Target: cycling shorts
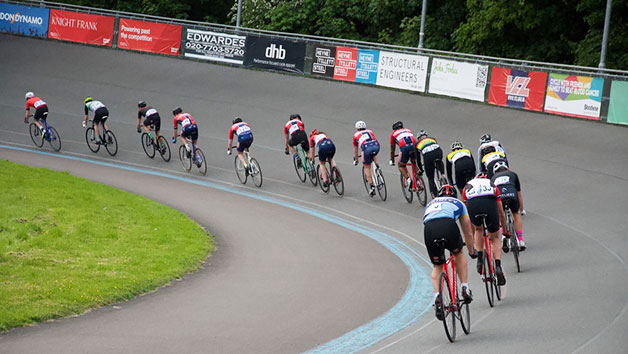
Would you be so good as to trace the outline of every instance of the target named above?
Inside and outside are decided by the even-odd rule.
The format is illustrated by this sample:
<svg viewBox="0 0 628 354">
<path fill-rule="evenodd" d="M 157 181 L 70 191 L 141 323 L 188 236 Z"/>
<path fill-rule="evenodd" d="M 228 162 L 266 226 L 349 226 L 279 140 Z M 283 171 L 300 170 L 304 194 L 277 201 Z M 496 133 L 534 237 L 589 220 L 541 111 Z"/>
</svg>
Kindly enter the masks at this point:
<svg viewBox="0 0 628 354">
<path fill-rule="evenodd" d="M 35 112 L 33 118 L 34 116 L 35 121 L 44 120 L 46 120 L 48 112 L 48 107 L 46 106 L 45 106 L 38 108 Z"/>
<path fill-rule="evenodd" d="M 330 159 L 334 157 L 336 150 L 335 146 L 331 140 L 327 139 L 326 139 L 321 142 L 318 145 L 319 153 L 318 151 L 319 161 L 322 162 L 327 162 L 329 158 Z"/>
<path fill-rule="evenodd" d="M 309 144 L 306 132 L 302 130 L 301 130 L 294 132 L 290 137 L 288 144 L 293 147 L 300 144 L 304 151 L 307 152 L 309 151 Z"/>
<path fill-rule="evenodd" d="M 145 118 L 144 122 L 142 123 L 146 126 L 149 126 L 154 125 L 154 127 L 156 131 L 160 131 L 160 117 L 158 113 L 155 113 Z"/>
<path fill-rule="evenodd" d="M 507 197 L 501 196 L 501 198 L 504 209 L 508 208 L 509 209 L 514 213 L 518 213 L 520 208 L 520 203 L 518 198 L 515 194 L 515 197 Z"/>
<path fill-rule="evenodd" d="M 246 139 L 240 139 L 240 137 L 238 137 L 238 144 L 236 148 L 236 149 L 238 152 L 242 152 L 246 149 L 247 149 L 251 146 L 253 141 L 253 137 L 252 134 L 248 134 Z"/>
<path fill-rule="evenodd" d="M 373 141 L 373 142 L 366 143 L 362 145 L 363 157 L 363 164 L 366 165 L 370 165 L 373 161 L 374 156 L 378 154 L 380 150 L 380 146 L 378 142 L 377 141 Z"/>
<path fill-rule="evenodd" d="M 497 199 L 489 196 L 483 196 L 467 200 L 467 207 L 472 225 L 482 226 L 482 219 L 476 216 L 479 214 L 486 214 L 486 222 L 487 228 L 490 233 L 496 232 L 499 230 L 500 226 L 499 216 L 497 206 Z"/>
<path fill-rule="evenodd" d="M 411 143 L 400 148 L 401 153 L 399 157 L 399 163 L 404 165 L 407 164 L 411 156 L 414 152 L 414 147 Z"/>
<path fill-rule="evenodd" d="M 427 249 L 428 254 L 431 261 L 434 265 L 444 264 L 446 260 L 444 250 L 434 243 L 434 240 L 445 239 L 445 248 L 454 254 L 458 254 L 463 248 L 464 244 L 458 227 L 453 218 L 438 218 L 427 221 L 424 226 L 424 243 Z"/>
<path fill-rule="evenodd" d="M 470 158 L 462 158 L 456 161 L 454 166 L 455 172 L 455 182 L 457 187 L 459 191 L 463 190 L 466 183 L 475 177 L 475 166 L 473 162 Z"/>
<path fill-rule="evenodd" d="M 191 138 L 195 142 L 198 138 L 198 129 L 196 124 L 191 124 L 182 129 L 181 136 L 185 138 Z"/>
<path fill-rule="evenodd" d="M 93 122 L 94 124 L 105 123 L 108 117 L 109 113 L 106 107 L 99 107 L 94 113 L 94 117 Z"/>
</svg>

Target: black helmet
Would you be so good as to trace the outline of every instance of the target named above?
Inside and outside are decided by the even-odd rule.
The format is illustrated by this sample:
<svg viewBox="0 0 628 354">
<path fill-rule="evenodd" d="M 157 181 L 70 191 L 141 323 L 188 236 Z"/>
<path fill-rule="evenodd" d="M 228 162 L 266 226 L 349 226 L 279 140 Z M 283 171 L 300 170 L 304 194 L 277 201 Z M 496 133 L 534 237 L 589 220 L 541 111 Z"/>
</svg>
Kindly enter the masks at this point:
<svg viewBox="0 0 628 354">
<path fill-rule="evenodd" d="M 482 135 L 480 138 L 480 143 L 486 143 L 491 141 L 492 140 L 491 135 L 487 133 L 487 134 Z"/>
<path fill-rule="evenodd" d="M 236 117 L 232 122 L 232 124 L 234 124 L 242 122 L 242 119 L 240 117 Z"/>
<path fill-rule="evenodd" d="M 392 126 L 392 129 L 395 130 L 403 128 L 403 122 L 399 121 L 395 122 Z"/>
<path fill-rule="evenodd" d="M 451 146 L 451 150 L 454 151 L 459 149 L 463 149 L 464 148 L 463 144 L 459 141 L 454 141 Z"/>
<path fill-rule="evenodd" d="M 290 117 L 291 120 L 294 119 L 302 120 L 301 116 L 299 115 L 301 114 L 295 113 L 291 114 Z"/>
<path fill-rule="evenodd" d="M 452 186 L 448 184 L 444 184 L 439 190 L 438 193 L 438 197 L 448 196 L 454 198 L 458 197 L 457 196 L 457 192 L 456 189 Z"/>
<path fill-rule="evenodd" d="M 142 108 L 147 106 L 147 103 L 144 101 L 139 101 L 138 104 L 138 108 Z"/>
<path fill-rule="evenodd" d="M 176 107 L 173 111 L 173 115 L 175 116 L 181 113 L 182 113 L 182 109 L 180 107 Z"/>
</svg>

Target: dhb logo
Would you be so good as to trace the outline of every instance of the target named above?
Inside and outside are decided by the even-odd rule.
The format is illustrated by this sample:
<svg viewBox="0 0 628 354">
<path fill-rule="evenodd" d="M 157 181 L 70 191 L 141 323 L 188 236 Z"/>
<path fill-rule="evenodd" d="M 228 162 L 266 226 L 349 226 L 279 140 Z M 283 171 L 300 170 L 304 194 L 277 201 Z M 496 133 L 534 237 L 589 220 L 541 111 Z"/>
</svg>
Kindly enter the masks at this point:
<svg viewBox="0 0 628 354">
<path fill-rule="evenodd" d="M 282 60 L 285 59 L 286 55 L 286 51 L 280 44 L 278 47 L 274 44 L 271 44 L 270 46 L 265 49 L 265 56 L 268 58 L 273 58 Z"/>
</svg>

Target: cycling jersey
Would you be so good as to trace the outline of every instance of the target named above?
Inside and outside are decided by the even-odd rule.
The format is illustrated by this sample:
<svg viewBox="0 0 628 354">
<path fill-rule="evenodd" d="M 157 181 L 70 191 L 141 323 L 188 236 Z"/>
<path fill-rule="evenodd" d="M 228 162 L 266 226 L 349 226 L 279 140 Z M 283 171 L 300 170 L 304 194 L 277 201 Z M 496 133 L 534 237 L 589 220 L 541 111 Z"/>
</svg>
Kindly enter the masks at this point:
<svg viewBox="0 0 628 354">
<path fill-rule="evenodd" d="M 499 199 L 500 194 L 499 190 L 495 186 L 489 179 L 485 178 L 474 178 L 468 182 L 465 186 L 463 190 L 462 196 L 464 201 L 470 200 L 474 198 L 481 197 L 489 197 Z"/>
<path fill-rule="evenodd" d="M 411 130 L 404 128 L 395 130 L 391 135 L 390 140 L 390 145 L 394 145 L 395 143 L 401 148 L 407 145 L 413 145 L 417 142 Z"/>
<path fill-rule="evenodd" d="M 453 177 L 455 176 L 455 183 L 458 189 L 462 190 L 468 181 L 474 178 L 475 174 L 475 165 L 473 157 L 468 149 L 459 149 L 451 152 L 447 155 L 446 167 L 447 175 L 450 184 L 454 183 Z M 453 176 L 452 173 L 452 167 L 453 169 Z"/>
<path fill-rule="evenodd" d="M 426 137 L 418 141 L 416 145 L 416 149 L 420 151 L 424 155 L 439 148 L 439 146 L 434 138 Z"/>
<path fill-rule="evenodd" d="M 459 159 L 467 157 L 473 159 L 472 155 L 468 149 L 460 149 L 453 151 L 447 155 L 447 161 L 451 163 L 451 164 L 455 164 Z"/>
<path fill-rule="evenodd" d="M 284 129 L 284 133 L 289 135 L 292 136 L 295 132 L 300 131 L 305 131 L 304 124 L 301 120 L 297 119 L 292 119 L 285 124 Z"/>
<path fill-rule="evenodd" d="M 495 151 L 497 152 L 492 152 L 487 154 L 483 156 L 481 161 L 483 168 L 482 170 L 486 170 L 489 165 L 493 162 L 497 160 L 505 160 L 506 157 L 504 153 Z"/>
<path fill-rule="evenodd" d="M 239 141 L 242 140 L 246 140 L 252 138 L 252 131 L 249 126 L 246 122 L 240 122 L 232 125 L 229 131 L 229 139 L 233 139 L 233 135 L 237 136 Z"/>
<path fill-rule="evenodd" d="M 196 125 L 196 124 L 194 120 L 190 114 L 186 113 L 181 113 L 177 115 L 176 115 L 173 120 L 174 129 L 176 129 L 179 123 L 180 125 L 181 123 L 182 129 L 184 129 L 191 125 Z"/>
<path fill-rule="evenodd" d="M 324 141 L 325 140 L 331 140 L 325 135 L 327 134 L 323 134 L 319 133 L 320 134 L 312 135 L 310 138 L 310 146 L 313 147 L 317 145 L 320 146 L 320 143 Z"/>
<path fill-rule="evenodd" d="M 358 146 L 363 150 L 365 149 L 365 145 L 375 142 L 377 142 L 377 140 L 371 130 L 361 130 L 355 132 L 352 139 L 353 145 L 354 146 Z"/>
<path fill-rule="evenodd" d="M 441 218 L 449 218 L 456 221 L 463 216 L 468 216 L 468 211 L 465 205 L 458 199 L 450 197 L 439 197 L 434 199 L 425 207 L 425 211 L 423 219 L 423 224 L 431 220 Z"/>
<path fill-rule="evenodd" d="M 148 118 L 154 115 L 158 114 L 157 110 L 149 106 L 141 108 L 138 112 L 138 119 L 142 118 L 143 117 Z"/>
<path fill-rule="evenodd" d="M 93 101 L 88 102 L 85 104 L 84 111 L 86 116 L 89 112 L 90 111 L 95 112 L 100 108 L 106 107 L 105 106 L 102 102 L 93 100 Z"/>
<path fill-rule="evenodd" d="M 26 110 L 29 110 L 31 106 L 32 107 L 37 110 L 37 109 L 42 108 L 47 106 L 46 102 L 41 99 L 38 97 L 30 97 L 26 102 Z"/>
<path fill-rule="evenodd" d="M 477 154 L 478 158 L 478 170 L 482 170 L 482 160 L 484 156 L 482 153 L 482 150 L 487 147 L 492 147 L 496 150 L 494 151 L 504 154 L 504 158 L 506 155 L 505 150 L 499 141 L 494 140 L 486 143 L 484 143 L 479 146 Z"/>
<path fill-rule="evenodd" d="M 502 199 L 509 198 L 517 198 L 517 192 L 521 192 L 520 182 L 518 176 L 515 172 L 508 170 L 499 172 L 492 177 L 491 182 L 498 188 L 500 192 L 500 196 Z"/>
</svg>

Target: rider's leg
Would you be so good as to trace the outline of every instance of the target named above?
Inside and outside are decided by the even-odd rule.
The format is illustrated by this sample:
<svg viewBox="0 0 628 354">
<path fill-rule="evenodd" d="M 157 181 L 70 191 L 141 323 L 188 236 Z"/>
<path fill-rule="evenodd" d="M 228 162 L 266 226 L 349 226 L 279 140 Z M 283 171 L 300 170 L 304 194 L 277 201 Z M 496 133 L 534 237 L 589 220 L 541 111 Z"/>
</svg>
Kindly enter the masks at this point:
<svg viewBox="0 0 628 354">
<path fill-rule="evenodd" d="M 243 151 L 237 151 L 238 155 L 239 158 L 245 168 L 248 167 L 247 164 L 247 163 L 244 157 Z"/>
<path fill-rule="evenodd" d="M 434 265 L 434 267 L 431 275 L 433 288 L 434 290 L 434 294 L 437 294 L 439 291 L 439 279 L 440 275 L 443 271 L 443 265 L 441 264 L 439 265 Z"/>
<path fill-rule="evenodd" d="M 461 283 L 467 283 L 468 279 L 468 266 L 466 257 L 462 251 L 461 249 L 459 253 L 454 255 L 455 259 L 455 268 Z"/>
<path fill-rule="evenodd" d="M 369 184 L 369 185 L 373 185 L 373 181 L 372 174 L 371 164 L 364 164 L 363 166 L 366 177 Z"/>
<path fill-rule="evenodd" d="M 319 159 L 319 163 L 320 169 L 321 177 L 324 183 L 327 183 L 327 172 L 326 161 L 320 161 Z"/>
<path fill-rule="evenodd" d="M 493 256 L 494 260 L 499 260 L 501 259 L 502 247 L 501 239 L 499 236 L 499 232 L 491 232 L 493 233 L 489 233 L 489 239 L 490 239 Z"/>
<path fill-rule="evenodd" d="M 100 130 L 98 122 L 93 125 L 94 129 L 96 138 L 96 142 L 99 143 L 101 142 L 100 135 Z"/>
</svg>

